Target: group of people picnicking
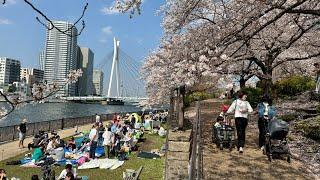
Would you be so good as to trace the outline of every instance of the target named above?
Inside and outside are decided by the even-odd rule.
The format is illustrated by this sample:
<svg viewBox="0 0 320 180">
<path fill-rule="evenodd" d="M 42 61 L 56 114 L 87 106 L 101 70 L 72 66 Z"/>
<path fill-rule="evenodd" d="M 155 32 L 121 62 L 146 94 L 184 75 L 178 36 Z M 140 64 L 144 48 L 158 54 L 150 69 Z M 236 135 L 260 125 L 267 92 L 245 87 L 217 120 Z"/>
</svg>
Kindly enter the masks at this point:
<svg viewBox="0 0 320 180">
<path fill-rule="evenodd" d="M 243 153 L 245 145 L 246 137 L 246 130 L 248 123 L 248 118 L 249 114 L 253 112 L 253 109 L 250 104 L 247 100 L 247 93 L 240 91 L 237 94 L 237 96 L 230 106 L 224 105 L 222 106 L 220 115 L 218 116 L 215 124 L 215 128 L 219 128 L 224 125 L 230 125 L 231 122 L 227 115 L 234 114 L 234 121 L 236 129 L 237 139 L 237 149 L 239 153 Z M 257 107 L 258 115 L 258 120 L 257 124 L 259 129 L 259 147 L 263 152 L 265 148 L 265 136 L 266 132 L 265 128 L 266 124 L 266 119 L 269 120 L 273 119 L 276 115 L 276 110 L 272 103 L 272 99 L 268 95 L 264 95 L 261 100 Z"/>
<path fill-rule="evenodd" d="M 27 154 L 35 165 L 41 165 L 44 163 L 48 163 L 48 159 L 56 158 L 54 160 L 58 161 L 63 158 L 67 158 L 67 154 L 72 157 L 71 155 L 80 154 L 83 156 L 81 157 L 78 156 L 77 165 L 81 165 L 85 162 L 96 159 L 96 151 L 97 147 L 104 147 L 104 153 L 107 158 L 111 158 L 112 157 L 123 161 L 127 159 L 127 155 L 132 151 L 136 150 L 136 143 L 140 140 L 144 133 L 145 125 L 146 121 L 152 120 L 165 122 L 167 117 L 167 112 L 161 112 L 154 114 L 151 111 L 149 114 L 140 116 L 136 113 L 130 114 L 126 114 L 122 116 L 115 114 L 112 120 L 108 121 L 106 125 L 102 123 L 100 115 L 96 114 L 96 121 L 88 134 L 82 134 L 82 139 L 79 146 L 75 137 L 71 137 L 66 141 L 60 138 L 56 131 L 51 132 L 51 138 L 48 133 L 40 130 L 34 137 L 32 142 L 28 144 L 28 149 L 33 151 L 32 156 L 31 154 Z M 66 164 L 58 179 L 77 179 L 76 169 L 73 168 L 72 164 Z M 28 120 L 24 119 L 18 128 L 19 134 L 19 148 L 25 148 L 23 143 L 24 141 L 27 128 L 26 124 Z M 5 179 L 5 170 L 1 169 L 0 180 Z M 37 180 L 39 175 L 34 175 L 32 179 Z"/>
</svg>

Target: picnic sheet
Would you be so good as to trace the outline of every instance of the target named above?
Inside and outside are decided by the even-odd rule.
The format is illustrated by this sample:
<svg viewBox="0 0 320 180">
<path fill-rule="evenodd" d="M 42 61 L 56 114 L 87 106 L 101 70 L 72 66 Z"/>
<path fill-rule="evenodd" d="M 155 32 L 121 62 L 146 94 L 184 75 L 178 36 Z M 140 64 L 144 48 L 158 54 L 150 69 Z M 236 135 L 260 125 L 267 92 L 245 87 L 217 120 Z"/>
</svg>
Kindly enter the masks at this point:
<svg viewBox="0 0 320 180">
<path fill-rule="evenodd" d="M 91 169 L 95 168 L 106 169 L 110 169 L 112 170 L 117 168 L 123 165 L 124 163 L 124 161 L 120 161 L 116 159 L 111 159 L 105 158 L 107 159 L 95 159 L 85 163 L 78 167 L 78 169 Z"/>
</svg>

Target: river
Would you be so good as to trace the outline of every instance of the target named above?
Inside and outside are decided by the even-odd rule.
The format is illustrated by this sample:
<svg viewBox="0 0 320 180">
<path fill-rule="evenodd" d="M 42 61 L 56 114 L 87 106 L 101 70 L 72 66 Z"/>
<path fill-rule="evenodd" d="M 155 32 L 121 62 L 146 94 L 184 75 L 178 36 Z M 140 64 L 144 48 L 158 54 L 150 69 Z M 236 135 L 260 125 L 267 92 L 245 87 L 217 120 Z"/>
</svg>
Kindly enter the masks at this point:
<svg viewBox="0 0 320 180">
<path fill-rule="evenodd" d="M 29 104 L 14 111 L 10 114 L 4 119 L 0 120 L 0 127 L 14 125 L 19 124 L 23 118 L 27 118 L 29 123 L 36 122 L 52 120 L 71 117 L 77 117 L 93 115 L 96 113 L 103 114 L 109 114 L 117 112 L 117 113 L 126 112 L 140 111 L 141 108 L 131 105 L 125 105 L 121 106 L 111 105 L 93 104 L 73 103 L 69 102 L 67 103 L 51 103 L 33 104 Z M 0 107 L 7 105 L 4 103 L 0 103 Z"/>
</svg>

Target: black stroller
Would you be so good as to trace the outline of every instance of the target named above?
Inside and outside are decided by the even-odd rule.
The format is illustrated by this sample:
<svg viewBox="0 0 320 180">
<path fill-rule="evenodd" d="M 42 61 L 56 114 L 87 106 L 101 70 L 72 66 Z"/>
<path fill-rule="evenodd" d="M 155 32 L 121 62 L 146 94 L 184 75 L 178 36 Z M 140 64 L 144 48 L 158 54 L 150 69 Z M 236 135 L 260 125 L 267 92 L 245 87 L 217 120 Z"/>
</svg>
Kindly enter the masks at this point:
<svg viewBox="0 0 320 180">
<path fill-rule="evenodd" d="M 235 139 L 235 131 L 234 127 L 233 127 L 229 125 L 225 124 L 220 126 L 219 127 L 213 126 L 212 139 L 213 143 L 215 143 L 220 150 L 223 150 L 224 147 L 229 148 L 230 152 L 231 151 L 234 145 Z"/>
<path fill-rule="evenodd" d="M 288 123 L 282 120 L 278 119 L 274 119 L 270 120 L 266 120 L 265 126 L 266 130 L 266 137 L 265 152 L 264 152 L 267 156 L 269 161 L 271 162 L 274 155 L 282 156 L 281 155 L 288 157 L 287 158 L 287 162 L 290 163 L 291 161 L 291 157 L 290 150 L 288 145 L 287 136 L 289 129 Z"/>
</svg>

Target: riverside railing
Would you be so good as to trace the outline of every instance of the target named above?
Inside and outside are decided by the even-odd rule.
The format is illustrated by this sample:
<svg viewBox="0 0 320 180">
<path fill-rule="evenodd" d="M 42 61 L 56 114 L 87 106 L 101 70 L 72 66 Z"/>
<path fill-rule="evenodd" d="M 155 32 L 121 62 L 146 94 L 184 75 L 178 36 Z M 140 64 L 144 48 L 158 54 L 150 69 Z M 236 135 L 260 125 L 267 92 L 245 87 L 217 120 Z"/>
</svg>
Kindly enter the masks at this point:
<svg viewBox="0 0 320 180">
<path fill-rule="evenodd" d="M 28 123 L 26 124 L 27 128 L 26 136 L 32 136 L 36 134 L 40 131 L 50 132 L 54 130 L 59 130 L 71 128 L 75 128 L 77 126 L 81 126 L 87 124 L 93 123 L 96 121 L 95 116 L 96 115 L 92 115 L 92 116 L 64 118 L 56 120 L 42 121 L 38 122 Z M 18 138 L 18 132 L 17 127 L 18 129 L 19 125 L 11 125 L 13 126 L 8 126 L 0 127 L 0 143 L 17 140 Z M 101 121 L 105 121 L 112 120 L 114 114 L 123 114 L 121 113 L 113 113 L 111 114 L 99 114 L 101 119 Z M 141 114 L 144 112 L 140 111 L 136 113 Z M 123 112 L 125 113 L 129 113 L 130 114 L 134 112 Z M 149 112 L 150 111 L 144 111 L 145 114 Z"/>
<path fill-rule="evenodd" d="M 189 159 L 190 163 L 189 170 L 189 180 L 195 180 L 193 179 L 199 180 L 203 179 L 203 140 L 201 136 L 202 127 L 203 127 L 200 115 L 200 103 L 198 100 L 196 103 L 196 117 L 193 123 L 193 127 L 191 136 L 190 151 L 190 155 Z"/>
</svg>

